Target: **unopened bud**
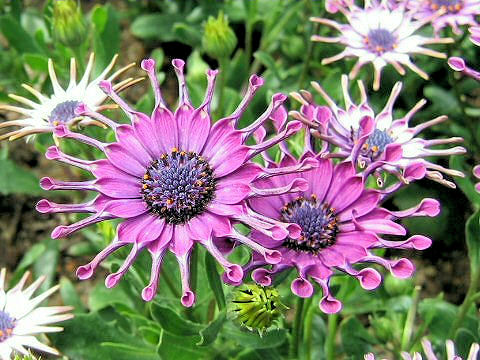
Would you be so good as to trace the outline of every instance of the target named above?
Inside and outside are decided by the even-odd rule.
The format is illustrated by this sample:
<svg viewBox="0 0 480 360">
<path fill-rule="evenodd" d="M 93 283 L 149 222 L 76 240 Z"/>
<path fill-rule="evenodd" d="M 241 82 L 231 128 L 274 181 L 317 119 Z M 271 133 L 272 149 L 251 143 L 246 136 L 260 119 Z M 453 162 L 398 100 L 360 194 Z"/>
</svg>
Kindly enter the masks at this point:
<svg viewBox="0 0 480 360">
<path fill-rule="evenodd" d="M 63 44 L 70 47 L 77 47 L 85 41 L 87 34 L 87 27 L 79 4 L 74 0 L 62 0 L 60 1 L 54 1 L 53 20 L 53 32 L 56 39 Z"/>
<path fill-rule="evenodd" d="M 227 58 L 231 55 L 237 44 L 237 39 L 235 33 L 229 25 L 228 18 L 220 11 L 217 18 L 210 16 L 205 25 L 202 41 L 202 45 L 205 52 L 211 57 L 215 59 L 222 59 Z"/>
<path fill-rule="evenodd" d="M 230 316 L 238 323 L 251 331 L 258 331 L 260 335 L 274 324 L 275 321 L 282 316 L 287 307 L 280 301 L 280 297 L 278 291 L 272 287 L 264 287 L 254 284 L 247 284 L 235 289 L 229 302 L 228 308 Z"/>
</svg>

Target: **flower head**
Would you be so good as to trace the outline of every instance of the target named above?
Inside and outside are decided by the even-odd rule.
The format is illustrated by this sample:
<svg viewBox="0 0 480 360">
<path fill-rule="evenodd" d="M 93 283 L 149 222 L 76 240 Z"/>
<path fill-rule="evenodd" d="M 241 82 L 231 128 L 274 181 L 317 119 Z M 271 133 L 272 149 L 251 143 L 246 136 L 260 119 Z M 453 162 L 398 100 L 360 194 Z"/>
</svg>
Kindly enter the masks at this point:
<svg viewBox="0 0 480 360">
<path fill-rule="evenodd" d="M 10 360 L 13 350 L 28 356 L 27 347 L 58 355 L 59 354 L 57 350 L 40 342 L 34 335 L 43 333 L 63 331 L 62 327 L 51 327 L 46 325 L 71 319 L 74 316 L 68 312 L 73 308 L 65 306 L 45 307 L 35 308 L 60 287 L 58 285 L 51 288 L 42 294 L 32 298 L 34 293 L 44 281 L 45 277 L 39 278 L 28 287 L 23 289 L 29 275 L 28 271 L 11 290 L 6 291 L 5 286 L 6 268 L 0 269 L 0 359 L 5 360 Z"/>
<path fill-rule="evenodd" d="M 312 81 L 312 86 L 320 93 L 327 103 L 331 114 L 327 119 L 319 120 L 317 114 L 318 110 L 325 107 L 314 104 L 312 95 L 304 90 L 301 95 L 297 93 L 291 94 L 303 104 L 300 112 L 293 112 L 292 115 L 315 128 L 314 135 L 339 149 L 333 156 L 350 159 L 355 162 L 368 173 L 374 173 L 378 180 L 380 187 L 383 183 L 382 172 L 386 171 L 395 175 L 404 182 L 407 170 L 411 171 L 415 168 L 417 174 L 413 177 L 418 179 L 424 176 L 428 178 L 453 188 L 455 184 L 443 177 L 442 173 L 454 176 L 465 176 L 461 172 L 445 168 L 429 161 L 425 158 L 432 156 L 463 154 L 466 150 L 459 146 L 446 149 L 432 149 L 431 146 L 457 143 L 464 140 L 458 137 L 443 139 L 428 140 L 417 137 L 420 132 L 429 127 L 447 120 L 447 116 L 441 116 L 413 127 L 409 127 L 409 122 L 414 115 L 427 101 L 421 100 L 403 117 L 395 119 L 393 113 L 394 104 L 401 91 L 402 83 L 396 83 L 386 104 L 382 111 L 376 115 L 368 102 L 366 92 L 362 82 L 358 82 L 361 95 L 361 102 L 357 105 L 350 99 L 347 75 L 342 75 L 342 81 L 343 93 L 345 101 L 345 108 L 339 107 L 318 83 Z"/>
<path fill-rule="evenodd" d="M 237 44 L 237 39 L 235 33 L 229 25 L 228 18 L 220 11 L 217 18 L 210 16 L 207 21 L 204 28 L 204 33 L 202 39 L 202 45 L 205 52 L 211 57 L 217 59 L 221 59 L 228 58 L 234 50 Z"/>
<path fill-rule="evenodd" d="M 52 19 L 53 31 L 55 38 L 63 44 L 70 47 L 78 47 L 85 41 L 88 35 L 87 26 L 80 7 L 79 3 L 74 0 L 66 0 L 62 1 L 57 1 L 53 2 L 53 15 Z"/>
<path fill-rule="evenodd" d="M 403 76 L 405 72 L 404 65 L 425 79 L 428 79 L 428 75 L 411 61 L 410 55 L 418 53 L 439 58 L 446 58 L 445 54 L 424 47 L 424 45 L 431 44 L 451 43 L 454 39 L 446 38 L 431 38 L 420 35 L 415 32 L 436 16 L 416 21 L 412 19 L 413 13 L 405 10 L 403 4 L 394 9 L 390 9 L 385 1 L 380 2 L 382 3 L 366 1 L 365 9 L 362 9 L 354 5 L 347 8 L 339 7 L 348 20 L 348 24 L 342 24 L 326 18 L 312 18 L 312 21 L 329 26 L 339 31 L 341 35 L 334 37 L 312 36 L 313 41 L 341 44 L 346 46 L 342 52 L 332 57 L 323 59 L 321 64 L 327 64 L 348 57 L 359 58 L 350 73 L 350 78 L 354 78 L 362 67 L 368 63 L 372 63 L 374 68 L 374 81 L 373 86 L 374 90 L 379 90 L 382 69 L 389 63 Z"/>
<path fill-rule="evenodd" d="M 279 240 L 289 236 L 298 236 L 299 231 L 296 225 L 282 223 L 257 214 L 249 208 L 246 201 L 252 197 L 260 197 L 305 189 L 307 185 L 303 179 L 293 179 L 286 188 L 256 189 L 252 182 L 258 178 L 267 178 L 278 175 L 251 162 L 252 158 L 301 129 L 302 124 L 297 121 L 288 122 L 275 136 L 251 147 L 245 143 L 287 97 L 282 94 L 274 94 L 269 107 L 255 122 L 243 129 L 237 129 L 238 122 L 256 92 L 263 84 L 263 79 L 255 75 L 251 76 L 247 93 L 238 107 L 232 114 L 212 124 L 210 109 L 217 71 L 208 70 L 208 85 L 204 101 L 197 109 L 191 104 L 183 73 L 184 61 L 176 59 L 172 62 L 179 81 L 179 103 L 175 112 L 171 112 L 163 100 L 155 73 L 155 62 L 150 59 L 142 61 L 142 68 L 148 73 L 155 93 L 156 105 L 151 116 L 135 111 L 119 97 L 107 80 L 99 85 L 124 111 L 131 119 L 131 125 L 119 125 L 83 104 L 77 108 L 77 113 L 91 117 L 112 127 L 116 134 L 116 142 L 106 144 L 81 134 L 71 132 L 63 125 L 55 130 L 55 136 L 75 139 L 97 148 L 106 154 L 106 160 L 86 161 L 63 153 L 56 147 L 49 148 L 46 157 L 82 168 L 92 173 L 95 179 L 82 182 L 58 181 L 48 178 L 41 179 L 41 186 L 46 190 L 69 189 L 93 191 L 100 193 L 95 199 L 84 204 L 64 205 L 41 200 L 36 207 L 41 212 L 87 212 L 93 215 L 73 224 L 57 227 L 52 234 L 53 238 L 63 237 L 89 225 L 110 219 L 121 218 L 126 219 L 118 226 L 116 239 L 88 264 L 80 267 L 76 273 L 80 279 L 90 278 L 97 267 L 108 255 L 123 246 L 132 245 L 131 252 L 119 270 L 106 278 L 106 286 L 111 287 L 117 284 L 141 251 L 148 250 L 152 258 L 151 282 L 142 292 L 143 299 L 149 301 L 155 296 L 163 256 L 169 250 L 176 256 L 181 271 L 183 290 L 182 303 L 186 306 L 193 306 L 195 297 L 189 286 L 189 258 L 193 247 L 198 242 L 208 250 L 224 268 L 228 279 L 239 282 L 243 276 L 242 267 L 229 262 L 221 253 L 228 250 L 225 239 L 246 245 L 258 253 L 269 263 L 280 262 L 280 252 L 266 248 L 234 229 L 232 225 L 239 222 Z M 302 167 L 311 169 L 317 162 L 310 162 Z M 302 169 L 284 169 L 297 172 Z"/>
<path fill-rule="evenodd" d="M 462 34 L 458 26 L 467 25 L 477 25 L 475 17 L 480 14 L 480 0 L 413 0 L 407 1 L 407 8 L 411 9 L 414 13 L 414 17 L 419 20 L 429 19 L 436 33 L 445 27 L 450 26 L 455 34 Z M 441 16 L 436 16 L 439 12 Z"/>
<path fill-rule="evenodd" d="M 461 57 L 451 57 L 447 60 L 449 65 L 453 70 L 461 72 L 468 76 L 473 78 L 478 81 L 480 81 L 480 72 L 468 67 L 465 62 Z M 471 27 L 469 30 L 471 34 L 470 38 L 471 42 L 480 47 L 480 26 L 475 27 Z"/>
<path fill-rule="evenodd" d="M 0 135 L 0 141 L 5 139 L 14 140 L 33 134 L 53 132 L 54 127 L 61 123 L 70 126 L 79 123 L 80 125 L 101 124 L 91 119 L 75 114 L 75 108 L 82 103 L 97 111 L 109 108 L 109 104 L 101 106 L 107 97 L 98 86 L 101 81 L 105 80 L 115 64 L 117 57 L 115 55 L 110 63 L 98 77 L 89 82 L 90 75 L 94 65 L 94 54 L 91 53 L 84 75 L 77 84 L 76 77 L 76 61 L 72 57 L 70 65 L 70 81 L 68 87 L 64 90 L 59 83 L 54 68 L 53 61 L 49 58 L 48 65 L 48 70 L 54 93 L 47 97 L 27 84 L 21 85 L 38 99 L 38 103 L 19 95 L 9 94 L 11 98 L 29 107 L 30 108 L 0 104 L 0 109 L 14 112 L 22 115 L 22 119 L 0 122 L 0 128 L 17 126 L 21 128 Z M 139 79 L 128 78 L 115 85 L 115 89 L 120 91 L 136 83 Z M 117 71 L 107 78 L 110 82 L 135 64 L 131 64 Z"/>
<path fill-rule="evenodd" d="M 425 360 L 438 360 L 443 357 L 437 357 L 433 351 L 431 342 L 426 339 L 422 339 L 422 346 L 425 356 Z M 455 355 L 455 350 L 453 341 L 447 340 L 446 344 L 447 354 L 447 360 L 462 360 L 461 356 Z M 480 350 L 480 345 L 474 342 L 471 346 L 468 356 L 465 360 L 476 360 Z M 405 352 L 401 352 L 402 359 L 407 360 L 423 360 L 421 353 L 415 352 L 412 356 Z M 377 358 L 371 353 L 364 355 L 364 360 L 374 360 Z"/>
<path fill-rule="evenodd" d="M 355 268 L 356 264 L 376 263 L 390 270 L 393 275 L 400 278 L 411 277 L 415 267 L 408 259 L 388 260 L 373 254 L 371 250 L 379 248 L 412 249 L 422 250 L 430 246 L 431 240 L 425 236 L 415 235 L 403 241 L 385 240 L 382 236 L 404 236 L 407 230 L 395 221 L 404 218 L 418 216 L 436 216 L 439 212 L 439 203 L 432 199 L 424 199 L 416 207 L 402 211 L 390 211 L 380 206 L 386 196 L 379 191 L 365 188 L 365 177 L 356 173 L 353 163 L 348 161 L 336 164 L 322 153 L 315 155 L 307 141 L 306 151 L 299 161 L 289 153 L 286 146 L 282 147 L 283 157 L 279 163 L 268 160 L 270 169 L 274 171 L 282 168 L 297 167 L 301 164 L 314 159 L 318 161 L 318 167 L 298 174 L 309 183 L 309 189 L 287 194 L 273 195 L 264 199 L 250 199 L 249 203 L 253 210 L 263 215 L 280 221 L 299 225 L 301 229 L 300 237 L 287 237 L 281 242 L 276 241 L 269 236 L 254 229 L 251 236 L 255 241 L 282 253 L 282 261 L 267 268 L 262 268 L 266 263 L 260 256 L 254 255 L 246 270 L 253 270 L 252 277 L 256 282 L 264 286 L 269 286 L 276 274 L 293 267 L 298 271 L 298 276 L 291 284 L 291 291 L 301 297 L 311 297 L 314 291 L 311 281 L 317 282 L 323 290 L 323 297 L 320 302 L 320 309 L 327 313 L 335 313 L 341 309 L 341 303 L 331 295 L 329 287 L 330 278 L 337 270 L 355 277 L 359 280 L 362 287 L 369 290 L 377 287 L 381 281 L 381 276 L 375 269 L 367 267 Z M 259 179 L 254 182 L 258 188 L 285 187 L 292 181 L 292 174 L 287 174 L 269 179 Z"/>
</svg>

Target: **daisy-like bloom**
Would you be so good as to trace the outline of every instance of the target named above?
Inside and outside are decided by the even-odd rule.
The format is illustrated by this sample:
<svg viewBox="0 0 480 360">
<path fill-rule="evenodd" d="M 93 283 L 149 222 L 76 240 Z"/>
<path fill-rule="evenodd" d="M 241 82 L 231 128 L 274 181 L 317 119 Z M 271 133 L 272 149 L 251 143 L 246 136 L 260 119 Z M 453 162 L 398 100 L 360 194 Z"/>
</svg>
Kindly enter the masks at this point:
<svg viewBox="0 0 480 360">
<path fill-rule="evenodd" d="M 433 44 L 444 44 L 453 42 L 452 38 L 431 38 L 417 34 L 416 31 L 435 18 L 438 14 L 419 20 L 414 20 L 412 12 L 406 11 L 404 4 L 391 10 L 385 0 L 380 3 L 366 1 L 364 10 L 354 5 L 348 8 L 337 6 L 347 19 L 349 24 L 341 24 L 330 19 L 313 17 L 312 21 L 332 27 L 340 32 L 339 36 L 329 37 L 314 35 L 312 41 L 341 44 L 345 46 L 344 50 L 336 55 L 322 60 L 322 64 L 328 64 L 346 58 L 359 58 L 349 74 L 350 78 L 354 78 L 365 64 L 372 63 L 374 68 L 374 79 L 373 86 L 374 90 L 378 90 L 380 86 L 381 73 L 386 64 L 391 64 L 401 75 L 405 74 L 404 65 L 425 79 L 429 78 L 427 74 L 412 62 L 410 56 L 412 54 L 422 54 L 439 58 L 446 58 L 446 54 L 424 47 L 424 45 Z"/>
<path fill-rule="evenodd" d="M 480 81 L 480 72 L 468 67 L 465 62 L 461 57 L 451 57 L 447 60 L 449 65 L 453 70 L 461 72 L 466 75 L 473 78 L 478 81 Z M 471 42 L 480 47 L 480 26 L 468 28 L 471 34 L 470 38 Z M 479 5 L 479 11 L 480 9 L 480 3 Z"/>
<path fill-rule="evenodd" d="M 337 271 L 356 277 L 363 288 L 369 290 L 378 287 L 381 282 L 381 276 L 375 269 L 363 266 L 369 263 L 379 264 L 390 270 L 393 275 L 400 278 L 409 278 L 414 270 L 413 264 L 407 259 L 388 260 L 374 254 L 371 250 L 383 248 L 424 250 L 431 245 L 431 240 L 425 236 L 415 235 L 403 241 L 386 240 L 381 236 L 406 235 L 406 229 L 395 220 L 417 216 L 436 216 L 439 212 L 439 203 L 433 199 L 424 199 L 415 207 L 402 211 L 390 211 L 380 206 L 386 195 L 379 191 L 365 188 L 365 176 L 356 173 L 352 162 L 343 162 L 335 165 L 332 159 L 325 157 L 323 153 L 316 155 L 308 141 L 303 156 L 298 160 L 291 155 L 286 146 L 282 146 L 283 157 L 279 163 L 268 160 L 269 168 L 273 169 L 297 166 L 306 161 L 316 159 L 319 167 L 298 174 L 310 184 L 307 190 L 288 194 L 274 195 L 264 199 L 250 199 L 249 203 L 254 211 L 270 218 L 299 225 L 302 231 L 299 238 L 288 237 L 280 243 L 269 236 L 254 229 L 250 237 L 269 248 L 275 249 L 282 253 L 282 261 L 267 268 L 261 267 L 268 264 L 255 253 L 245 270 L 253 270 L 252 277 L 260 285 L 269 286 L 274 276 L 289 268 L 296 268 L 298 276 L 291 284 L 292 292 L 301 297 L 311 297 L 314 291 L 312 281 L 318 283 L 324 292 L 320 304 L 320 309 L 326 313 L 335 313 L 341 310 L 342 304 L 331 295 L 329 287 L 330 278 Z M 293 180 L 293 175 L 286 174 L 275 178 L 255 180 L 255 186 L 260 188 L 285 187 Z M 406 174 L 407 178 L 417 177 L 425 170 L 420 163 L 408 167 Z M 393 152 L 389 156 L 394 157 L 398 155 Z M 360 263 L 362 268 L 356 268 Z"/>
<path fill-rule="evenodd" d="M 336 13 L 338 12 L 340 8 L 344 8 L 349 7 L 354 5 L 354 1 L 352 0 L 326 0 L 325 3 L 325 8 L 327 12 L 332 13 Z"/>
<path fill-rule="evenodd" d="M 94 54 L 91 53 L 84 75 L 77 84 L 76 78 L 77 74 L 75 58 L 70 59 L 70 82 L 65 90 L 59 83 L 55 72 L 53 61 L 49 58 L 48 69 L 53 91 L 49 98 L 27 84 L 22 84 L 22 87 L 38 98 L 38 103 L 21 96 L 9 93 L 9 97 L 27 106 L 27 107 L 0 104 L 0 110 L 12 111 L 21 115 L 22 119 L 0 122 L 0 128 L 21 127 L 16 130 L 10 130 L 0 136 L 0 140 L 8 139 L 12 141 L 29 135 L 53 132 L 54 127 L 61 123 L 69 127 L 76 124 L 81 125 L 104 125 L 96 121 L 75 114 L 75 108 L 81 103 L 87 104 L 91 108 L 97 111 L 104 110 L 113 107 L 109 105 L 101 105 L 107 97 L 98 86 L 100 82 L 106 79 L 112 81 L 136 64 L 130 64 L 118 70 L 107 78 L 108 73 L 113 69 L 118 56 L 116 54 L 110 63 L 98 77 L 89 82 L 94 63 Z M 142 79 L 127 78 L 115 85 L 115 89 L 120 91 L 136 83 Z"/>
<path fill-rule="evenodd" d="M 432 344 L 426 339 L 422 339 L 422 346 L 425 356 L 425 360 L 438 360 L 443 358 L 440 356 L 436 356 L 432 348 Z M 460 356 L 456 355 L 453 341 L 447 339 L 446 344 L 447 356 L 447 360 L 463 360 Z M 480 348 L 479 344 L 473 343 L 470 348 L 469 354 L 465 360 L 477 360 Z M 403 351 L 401 354 L 403 360 L 423 360 L 421 353 L 416 352 L 411 355 Z M 376 357 L 371 353 L 364 355 L 364 360 L 376 360 Z"/>
<path fill-rule="evenodd" d="M 414 13 L 414 17 L 420 20 L 425 18 L 430 19 L 438 13 L 440 12 L 441 15 L 430 20 L 436 34 L 442 29 L 448 26 L 452 28 L 453 32 L 458 35 L 462 33 L 458 26 L 469 25 L 473 26 L 477 25 L 475 18 L 476 16 L 480 15 L 480 0 L 409 0 L 407 3 L 407 8 L 411 9 Z"/>
<path fill-rule="evenodd" d="M 279 251 L 267 249 L 236 230 L 232 225 L 239 222 L 281 241 L 287 236 L 299 237 L 299 227 L 270 219 L 254 212 L 246 204 L 247 199 L 297 191 L 308 186 L 303 179 L 294 179 L 282 188 L 256 189 L 251 182 L 258 178 L 267 178 L 287 172 L 296 172 L 316 166 L 314 159 L 287 169 L 264 169 L 252 162 L 252 158 L 301 129 L 303 125 L 297 121 L 288 122 L 278 134 L 256 145 L 248 146 L 247 140 L 287 98 L 282 94 L 274 94 L 267 110 L 253 123 L 242 130 L 235 127 L 258 88 L 263 85 L 263 79 L 255 75 L 251 76 L 246 94 L 237 109 L 230 115 L 211 125 L 210 107 L 217 71 L 208 70 L 208 85 L 204 101 L 197 109 L 191 104 L 183 73 L 184 61 L 176 59 L 172 62 L 179 81 L 179 104 L 174 114 L 168 109 L 162 97 L 155 73 L 155 62 L 150 59 L 142 61 L 142 67 L 148 74 L 155 94 L 156 104 L 152 116 L 135 111 L 119 97 L 107 80 L 99 85 L 123 110 L 131 119 L 131 125 L 119 125 L 83 104 L 78 107 L 77 113 L 91 117 L 108 125 L 115 131 L 117 140 L 109 145 L 81 134 L 71 132 L 64 126 L 57 127 L 54 134 L 60 138 L 72 138 L 95 147 L 104 152 L 106 159 L 91 161 L 82 160 L 63 153 L 56 147 L 49 148 L 45 156 L 90 171 L 95 179 L 81 182 L 59 181 L 43 177 L 40 185 L 47 190 L 82 190 L 95 191 L 100 194 L 93 200 L 83 204 L 56 204 L 42 199 L 37 206 L 38 211 L 46 213 L 65 212 L 86 212 L 92 215 L 76 223 L 66 226 L 58 226 L 52 233 L 53 238 L 65 237 L 82 228 L 105 220 L 119 218 L 126 219 L 118 226 L 116 239 L 89 263 L 79 268 L 77 274 L 80 279 L 90 278 L 98 266 L 109 254 L 126 245 L 132 245 L 131 252 L 119 270 L 106 278 L 106 287 L 114 287 L 133 263 L 140 251 L 148 250 L 152 258 L 151 281 L 142 293 L 143 300 L 149 301 L 155 296 L 163 257 L 168 249 L 176 256 L 180 268 L 183 290 L 182 305 L 193 306 L 195 296 L 189 285 L 189 258 L 193 247 L 199 241 L 224 268 L 228 279 L 238 282 L 243 276 L 242 267 L 229 262 L 222 254 L 226 238 L 249 247 L 269 263 L 277 263 L 282 259 Z"/>
<path fill-rule="evenodd" d="M 373 173 L 377 179 L 379 186 L 383 185 L 382 171 L 386 171 L 397 176 L 401 181 L 405 181 L 404 173 L 406 168 L 415 163 L 422 163 L 427 170 L 424 176 L 454 189 L 456 185 L 443 177 L 442 173 L 454 176 L 465 176 L 461 172 L 443 167 L 425 159 L 431 156 L 444 156 L 462 154 L 467 151 L 461 146 L 445 149 L 431 149 L 432 146 L 462 142 L 463 138 L 457 137 L 442 139 L 427 140 L 417 137 L 420 132 L 429 127 L 447 120 L 447 116 L 441 116 L 413 127 L 409 127 L 409 122 L 416 112 L 427 102 L 423 98 L 408 112 L 402 117 L 394 119 L 393 112 L 394 104 L 401 91 L 402 85 L 401 81 L 396 83 L 384 108 L 380 113 L 376 114 L 369 104 L 363 83 L 358 81 L 362 101 L 358 105 L 353 102 L 348 91 L 349 84 L 347 76 L 343 75 L 341 79 L 345 104 L 345 108 L 339 107 L 318 83 L 312 81 L 312 85 L 327 102 L 331 115 L 329 119 L 319 120 L 317 116 L 318 108 L 324 108 L 315 104 L 312 96 L 309 92 L 293 93 L 293 97 L 302 103 L 301 112 L 291 112 L 292 116 L 304 122 L 312 128 L 313 135 L 339 149 L 331 156 L 349 159 L 355 162 L 369 174 Z M 392 152 L 399 152 L 399 158 L 394 161 L 387 161 L 386 156 Z"/>
<path fill-rule="evenodd" d="M 27 271 L 19 282 L 12 288 L 6 292 L 5 286 L 6 268 L 0 269 L 0 358 L 3 360 L 10 360 L 13 352 L 18 352 L 25 355 L 29 355 L 26 347 L 57 355 L 59 354 L 57 350 L 40 342 L 34 335 L 45 333 L 54 332 L 59 332 L 64 329 L 60 327 L 45 326 L 70 319 L 74 316 L 68 312 L 74 308 L 66 306 L 36 307 L 58 289 L 58 285 L 37 296 L 32 298 L 34 293 L 44 281 L 46 277 L 41 277 L 24 289 L 24 286 L 29 276 Z"/>
</svg>

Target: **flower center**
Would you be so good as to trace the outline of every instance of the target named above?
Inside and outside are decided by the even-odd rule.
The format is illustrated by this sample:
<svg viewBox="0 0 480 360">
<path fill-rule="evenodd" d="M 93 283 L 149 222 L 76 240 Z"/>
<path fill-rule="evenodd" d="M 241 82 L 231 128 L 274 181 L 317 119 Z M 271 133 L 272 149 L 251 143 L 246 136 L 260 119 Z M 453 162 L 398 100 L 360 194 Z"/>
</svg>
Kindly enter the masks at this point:
<svg viewBox="0 0 480 360">
<path fill-rule="evenodd" d="M 62 123 L 67 123 L 77 117 L 75 113 L 75 109 L 80 103 L 74 100 L 70 100 L 61 103 L 56 106 L 52 111 L 50 115 L 49 122 L 55 126 L 56 126 Z"/>
<path fill-rule="evenodd" d="M 378 54 L 379 56 L 385 52 L 390 51 L 394 49 L 396 45 L 396 36 L 389 31 L 388 30 L 379 28 L 380 29 L 374 29 L 370 30 L 368 34 L 365 38 L 364 41 L 366 45 L 369 50 Z"/>
<path fill-rule="evenodd" d="M 214 198 L 216 183 L 213 172 L 208 163 L 204 158 L 193 152 L 186 152 L 173 148 L 170 154 L 162 154 L 158 160 L 153 161 L 147 170 L 142 181 L 142 195 L 151 212 L 165 219 L 168 224 L 183 224 L 198 215 L 204 212 L 210 202 Z"/>
<path fill-rule="evenodd" d="M 373 133 L 369 136 L 365 143 L 363 144 L 361 153 L 365 156 L 373 159 L 377 158 L 381 154 L 382 154 L 388 144 L 392 143 L 393 139 L 388 135 L 386 131 L 375 129 Z"/>
<path fill-rule="evenodd" d="M 430 8 L 435 11 L 442 10 L 451 13 L 455 13 L 459 11 L 463 8 L 464 4 L 464 0 L 429 0 Z"/>
<path fill-rule="evenodd" d="M 0 311 L 0 343 L 4 341 L 12 335 L 13 330 L 15 326 L 15 319 L 14 319 L 7 313 L 1 310 Z"/>
<path fill-rule="evenodd" d="M 312 195 L 310 199 L 300 197 L 290 202 L 283 207 L 281 211 L 281 220 L 285 222 L 294 223 L 298 224 L 302 230 L 300 238 L 296 239 L 287 238 L 284 242 L 282 246 L 298 251 L 308 252 L 313 254 L 317 254 L 323 249 L 333 245 L 335 243 L 338 230 L 337 219 L 335 214 L 335 210 L 327 204 L 318 202 L 316 195 Z"/>
</svg>

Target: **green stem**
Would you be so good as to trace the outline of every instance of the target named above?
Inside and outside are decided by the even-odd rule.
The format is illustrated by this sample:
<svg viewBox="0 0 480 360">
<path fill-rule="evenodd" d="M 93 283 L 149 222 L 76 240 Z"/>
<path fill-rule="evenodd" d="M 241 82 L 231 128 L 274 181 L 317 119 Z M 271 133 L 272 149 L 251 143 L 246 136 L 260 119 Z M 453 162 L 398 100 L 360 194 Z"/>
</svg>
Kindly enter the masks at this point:
<svg viewBox="0 0 480 360">
<path fill-rule="evenodd" d="M 412 296 L 412 305 L 408 311 L 402 336 L 401 345 L 401 350 L 408 350 L 409 346 L 414 325 L 415 318 L 417 310 L 420 294 L 421 286 L 415 286 Z"/>
<path fill-rule="evenodd" d="M 74 54 L 74 56 L 76 59 L 77 65 L 77 69 L 78 73 L 82 74 L 85 71 L 86 67 L 85 62 L 84 55 L 81 49 L 81 46 L 76 46 L 78 47 L 72 47 L 70 48 Z"/>
<path fill-rule="evenodd" d="M 297 303 L 294 322 L 293 324 L 291 341 L 289 351 L 289 359 L 296 359 L 298 354 L 299 344 L 301 337 L 301 333 L 303 321 L 303 317 L 304 313 L 303 311 L 305 303 L 305 299 L 298 297 Z"/>
<path fill-rule="evenodd" d="M 252 39 L 253 29 L 253 25 L 251 21 L 247 20 L 246 25 L 245 45 L 245 52 L 247 61 L 250 61 L 252 54 Z"/>
<path fill-rule="evenodd" d="M 313 41 L 310 40 L 311 35 L 318 32 L 319 26 L 318 22 L 313 24 L 314 25 L 310 24 L 309 29 L 311 30 L 308 32 L 307 43 L 308 41 L 307 53 L 305 57 L 304 63 L 301 75 L 299 79 L 298 88 L 302 88 L 306 77 L 308 72 L 309 65 L 313 52 Z M 312 7 L 311 0 L 305 0 L 306 4 L 310 9 L 310 11 Z M 309 16 L 307 13 L 307 17 L 306 21 L 308 21 Z"/>
<path fill-rule="evenodd" d="M 312 360 L 312 346 L 313 342 L 312 333 L 313 319 L 317 309 L 316 303 L 310 297 L 309 305 L 307 308 L 305 317 L 304 326 L 305 349 L 305 360 Z"/>
<path fill-rule="evenodd" d="M 328 324 L 327 337 L 325 343 L 325 349 L 326 359 L 329 360 L 336 360 L 335 351 L 335 343 L 339 316 L 337 312 L 336 314 L 334 314 L 328 315 Z"/>
<path fill-rule="evenodd" d="M 219 117 L 223 115 L 223 111 L 224 91 L 226 86 L 226 81 L 228 69 L 229 59 L 227 58 L 221 58 L 223 59 L 218 59 L 219 65 L 219 67 L 221 71 L 219 75 L 219 93 L 217 110 L 216 111 Z"/>
<path fill-rule="evenodd" d="M 453 323 L 451 327 L 449 333 L 449 338 L 453 339 L 458 329 L 462 324 L 471 306 L 477 298 L 477 294 L 476 294 L 480 280 L 480 270 L 477 270 L 472 274 L 469 288 L 463 302 L 460 306 L 458 314 Z"/>
</svg>

